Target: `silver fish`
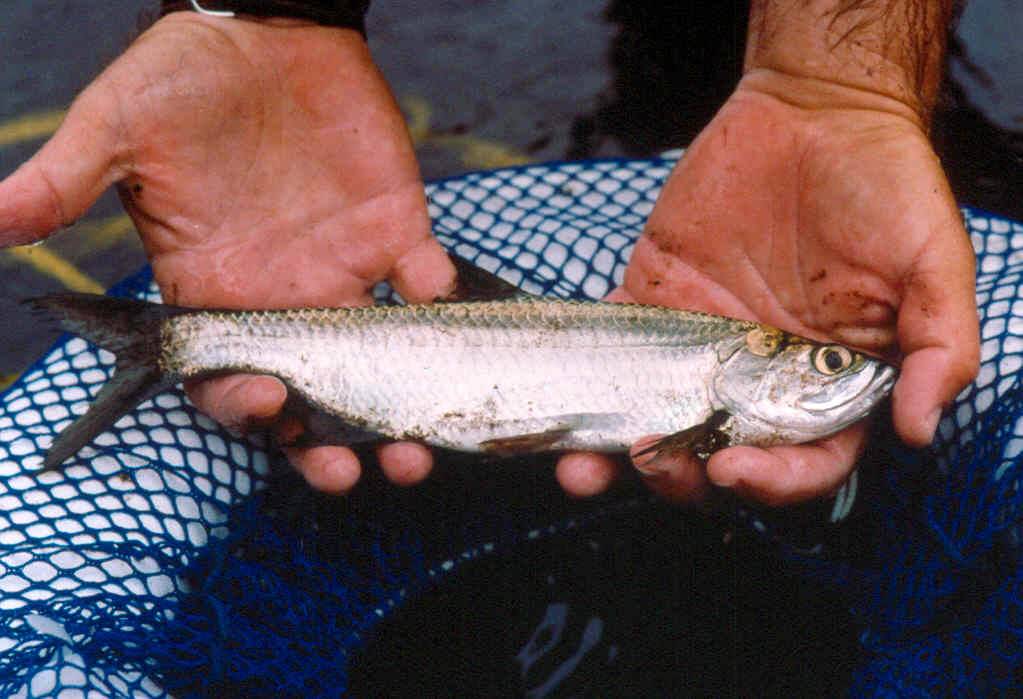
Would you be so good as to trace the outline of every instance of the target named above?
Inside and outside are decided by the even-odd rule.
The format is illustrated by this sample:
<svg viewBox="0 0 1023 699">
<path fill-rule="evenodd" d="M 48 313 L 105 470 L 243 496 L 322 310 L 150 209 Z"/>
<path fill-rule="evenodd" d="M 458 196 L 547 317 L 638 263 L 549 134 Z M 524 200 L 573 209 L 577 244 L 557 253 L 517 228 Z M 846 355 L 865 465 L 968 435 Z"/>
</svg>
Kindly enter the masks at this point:
<svg viewBox="0 0 1023 699">
<path fill-rule="evenodd" d="M 59 318 L 64 329 L 79 334 L 117 354 L 116 372 L 87 412 L 59 434 L 43 463 L 47 469 L 60 465 L 138 403 L 180 380 L 234 372 L 268 374 L 280 378 L 289 390 L 289 405 L 302 413 L 315 439 L 349 443 L 377 439 L 409 439 L 460 451 L 503 454 L 574 449 L 621 453 L 643 435 L 666 434 L 655 450 L 687 449 L 703 457 L 729 444 L 766 445 L 807 442 L 835 432 L 865 417 L 891 390 L 897 373 L 893 367 L 840 345 L 817 343 L 762 324 L 652 306 L 561 301 L 507 294 L 505 300 L 354 308 L 259 311 L 198 310 L 83 294 L 60 294 L 32 300 L 32 304 Z"/>
</svg>

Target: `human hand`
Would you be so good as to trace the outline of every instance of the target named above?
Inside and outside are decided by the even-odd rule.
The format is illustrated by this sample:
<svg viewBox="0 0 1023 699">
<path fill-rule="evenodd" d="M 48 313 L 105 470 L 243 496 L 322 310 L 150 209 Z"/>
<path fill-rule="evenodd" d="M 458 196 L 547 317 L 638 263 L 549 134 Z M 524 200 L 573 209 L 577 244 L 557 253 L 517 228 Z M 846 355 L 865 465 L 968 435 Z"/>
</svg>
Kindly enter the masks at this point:
<svg viewBox="0 0 1023 699">
<path fill-rule="evenodd" d="M 83 215 L 106 188 L 115 183 L 140 235 L 165 301 L 181 305 L 240 308 L 369 304 L 374 283 L 387 278 L 408 301 L 421 302 L 445 295 L 454 285 L 454 269 L 430 231 L 422 182 L 402 117 L 358 32 L 279 20 L 262 22 L 209 18 L 190 13 L 174 13 L 159 21 L 79 96 L 60 129 L 40 151 L 0 185 L 0 246 L 36 241 Z M 278 419 L 286 397 L 285 386 L 275 378 L 235 375 L 192 384 L 187 389 L 196 406 L 222 423 L 240 429 Z M 312 485 L 330 492 L 344 492 L 357 481 L 361 470 L 355 454 L 342 446 L 287 450 L 289 458 Z M 424 478 L 431 465 L 430 453 L 421 445 L 398 443 L 380 449 L 381 466 L 394 482 L 411 483 Z"/>
<path fill-rule="evenodd" d="M 768 323 L 807 337 L 844 343 L 878 354 L 902 354 L 901 374 L 892 396 L 896 432 L 910 445 L 923 446 L 931 440 L 942 408 L 972 379 L 978 368 L 979 346 L 974 291 L 974 256 L 940 164 L 915 113 L 882 95 L 763 71 L 751 71 L 712 122 L 693 143 L 669 179 L 633 253 L 623 286 L 612 299 L 698 309 Z M 866 428 L 861 424 L 809 445 L 766 448 L 732 447 L 715 454 L 704 467 L 693 460 L 638 463 L 654 490 L 678 500 L 700 500 L 712 483 L 773 505 L 803 500 L 835 490 L 849 474 L 863 446 Z M 568 491 L 582 494 L 602 489 L 615 473 L 611 461 L 595 455 L 574 454 L 559 463 L 559 478 Z"/>
<path fill-rule="evenodd" d="M 942 409 L 976 374 L 979 363 L 979 336 L 974 294 L 974 256 L 940 164 L 925 135 L 940 83 L 946 34 L 954 10 L 952 1 L 894 0 L 879 5 L 838 0 L 752 0 L 743 80 L 721 111 L 690 147 L 668 181 L 636 247 L 623 285 L 611 298 L 702 309 L 762 321 L 813 338 L 834 340 L 875 352 L 903 355 L 901 374 L 892 394 L 895 429 L 908 444 L 922 446 L 931 440 Z M 654 490 L 680 500 L 701 500 L 711 483 L 775 505 L 832 492 L 849 475 L 866 436 L 862 424 L 810 445 L 760 449 L 737 447 L 720 451 L 703 468 L 694 461 L 639 463 Z M 611 460 L 592 454 L 570 454 L 559 463 L 558 477 L 569 492 L 588 494 L 606 487 L 616 472 Z"/>
</svg>

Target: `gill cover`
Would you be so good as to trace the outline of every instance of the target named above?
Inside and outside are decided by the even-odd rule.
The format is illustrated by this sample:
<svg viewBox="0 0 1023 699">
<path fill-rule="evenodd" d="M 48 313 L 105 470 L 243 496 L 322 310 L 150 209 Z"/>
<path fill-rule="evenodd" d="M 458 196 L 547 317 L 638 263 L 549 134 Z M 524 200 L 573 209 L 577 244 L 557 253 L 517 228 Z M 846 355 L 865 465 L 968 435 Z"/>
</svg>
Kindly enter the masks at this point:
<svg viewBox="0 0 1023 699">
<path fill-rule="evenodd" d="M 731 344 L 713 385 L 716 398 L 734 417 L 732 428 L 733 441 L 764 445 L 785 442 L 804 442 L 834 433 L 865 416 L 891 390 L 896 372 L 892 367 L 841 345 L 817 343 L 773 328 L 759 327 L 746 334 L 742 341 Z"/>
</svg>

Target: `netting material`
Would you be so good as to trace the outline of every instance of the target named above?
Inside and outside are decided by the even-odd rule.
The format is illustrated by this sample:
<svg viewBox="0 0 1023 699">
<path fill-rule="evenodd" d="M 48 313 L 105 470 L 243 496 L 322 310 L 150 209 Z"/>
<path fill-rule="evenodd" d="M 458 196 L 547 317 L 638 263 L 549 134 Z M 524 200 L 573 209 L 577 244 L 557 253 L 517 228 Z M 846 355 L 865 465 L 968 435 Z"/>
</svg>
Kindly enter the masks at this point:
<svg viewBox="0 0 1023 699">
<path fill-rule="evenodd" d="M 272 455 L 259 444 L 229 434 L 190 408 L 179 390 L 164 393 L 124 418 L 60 475 L 30 475 L 54 434 L 84 409 L 111 369 L 112 357 L 75 338 L 63 341 L 0 399 L 0 692 L 5 696 L 56 696 L 64 689 L 106 696 L 193 694 L 221 685 L 249 695 L 315 695 L 343 690 L 345 664 L 379 618 L 462 562 L 568 528 L 616 509 L 643 506 L 641 500 L 573 505 L 567 515 L 522 503 L 494 511 L 501 498 L 464 500 L 438 523 L 429 503 L 370 484 L 367 499 L 384 506 L 362 508 L 354 498 L 337 520 L 336 550 L 311 552 L 311 521 L 279 501 L 294 483 L 254 495 L 270 476 Z M 979 256 L 978 298 L 983 312 L 983 369 L 941 426 L 939 479 L 926 459 L 891 448 L 889 458 L 920 467 L 892 469 L 868 502 L 891 528 L 868 563 L 813 559 L 791 552 L 813 574 L 843 582 L 868 629 L 862 640 L 869 654 L 855 686 L 858 693 L 929 691 L 984 682 L 992 688 L 1008 686 L 1021 649 L 1016 529 L 1020 517 L 1018 457 L 1023 445 L 1016 375 L 1023 361 L 1023 302 L 1017 301 L 1023 266 L 1023 226 L 969 210 L 965 216 Z M 534 293 L 597 299 L 620 282 L 633 243 L 672 165 L 671 160 L 594 162 L 518 168 L 451 179 L 428 186 L 431 213 L 439 240 L 458 253 Z M 973 592 L 983 598 L 965 619 L 933 620 L 950 597 Z M 145 272 L 115 291 L 156 297 Z M 745 513 L 756 528 L 770 532 L 754 514 Z M 300 658 L 280 673 L 280 658 Z"/>
<path fill-rule="evenodd" d="M 977 380 L 959 395 L 949 415 L 941 422 L 937 439 L 928 454 L 911 454 L 892 441 L 882 450 L 887 467 L 879 494 L 868 503 L 881 526 L 873 566 L 859 571 L 859 585 L 853 589 L 855 609 L 868 623 L 861 640 L 869 659 L 855 677 L 854 692 L 898 696 L 1003 695 L 1021 686 L 1023 661 L 1023 569 L 1020 565 L 1020 527 L 1023 522 L 1023 390 L 1019 369 L 1023 363 L 1023 225 L 967 209 L 963 214 L 978 258 L 977 296 L 981 319 L 981 368 Z"/>
</svg>

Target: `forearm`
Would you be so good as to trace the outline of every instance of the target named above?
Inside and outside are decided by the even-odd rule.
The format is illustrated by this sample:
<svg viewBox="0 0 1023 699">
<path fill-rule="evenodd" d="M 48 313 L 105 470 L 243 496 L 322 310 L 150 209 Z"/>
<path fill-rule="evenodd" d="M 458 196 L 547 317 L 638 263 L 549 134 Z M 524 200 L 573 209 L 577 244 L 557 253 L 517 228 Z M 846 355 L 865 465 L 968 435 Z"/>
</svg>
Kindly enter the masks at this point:
<svg viewBox="0 0 1023 699">
<path fill-rule="evenodd" d="M 948 31 L 954 12 L 954 0 L 752 0 L 745 64 L 746 73 L 763 68 L 789 76 L 819 80 L 872 93 L 898 101 L 913 110 L 926 125 L 938 94 Z"/>
</svg>

